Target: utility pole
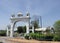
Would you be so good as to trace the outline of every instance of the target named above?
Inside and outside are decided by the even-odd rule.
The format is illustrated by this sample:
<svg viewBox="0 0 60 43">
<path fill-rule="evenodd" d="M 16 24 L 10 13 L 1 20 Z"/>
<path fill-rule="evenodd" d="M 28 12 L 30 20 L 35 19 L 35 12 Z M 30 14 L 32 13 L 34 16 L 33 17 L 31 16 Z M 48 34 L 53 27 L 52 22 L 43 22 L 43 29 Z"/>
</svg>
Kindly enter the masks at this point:
<svg viewBox="0 0 60 43">
<path fill-rule="evenodd" d="M 40 26 L 42 29 L 42 17 L 40 15 Z"/>
</svg>

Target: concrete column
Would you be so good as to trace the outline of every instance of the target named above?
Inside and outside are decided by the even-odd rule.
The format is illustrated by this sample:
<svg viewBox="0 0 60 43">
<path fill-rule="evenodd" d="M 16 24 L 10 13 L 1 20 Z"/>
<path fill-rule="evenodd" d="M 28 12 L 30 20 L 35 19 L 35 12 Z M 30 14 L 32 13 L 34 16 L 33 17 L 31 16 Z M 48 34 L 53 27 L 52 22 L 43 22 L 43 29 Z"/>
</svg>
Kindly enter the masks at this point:
<svg viewBox="0 0 60 43">
<path fill-rule="evenodd" d="M 6 35 L 9 36 L 9 31 L 7 26 L 7 31 Z"/>
<path fill-rule="evenodd" d="M 32 33 L 34 33 L 34 26 L 32 26 Z"/>
<path fill-rule="evenodd" d="M 11 23 L 10 35 L 10 37 L 13 37 L 14 31 L 14 23 Z"/>
<path fill-rule="evenodd" d="M 26 23 L 26 33 L 29 34 L 29 23 Z"/>
</svg>

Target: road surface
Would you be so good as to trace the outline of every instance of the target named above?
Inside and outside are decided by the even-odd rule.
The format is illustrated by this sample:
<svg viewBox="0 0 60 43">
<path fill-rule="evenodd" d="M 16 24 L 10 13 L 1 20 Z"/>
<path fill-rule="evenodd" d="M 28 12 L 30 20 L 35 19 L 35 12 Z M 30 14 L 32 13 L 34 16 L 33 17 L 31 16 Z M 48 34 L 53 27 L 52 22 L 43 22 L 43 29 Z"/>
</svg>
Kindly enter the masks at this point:
<svg viewBox="0 0 60 43">
<path fill-rule="evenodd" d="M 15 38 L 5 37 L 0 37 L 0 41 L 2 41 L 4 43 L 60 43 L 60 42 L 52 41 L 42 41 L 32 40 L 28 40 L 19 38 Z"/>
</svg>

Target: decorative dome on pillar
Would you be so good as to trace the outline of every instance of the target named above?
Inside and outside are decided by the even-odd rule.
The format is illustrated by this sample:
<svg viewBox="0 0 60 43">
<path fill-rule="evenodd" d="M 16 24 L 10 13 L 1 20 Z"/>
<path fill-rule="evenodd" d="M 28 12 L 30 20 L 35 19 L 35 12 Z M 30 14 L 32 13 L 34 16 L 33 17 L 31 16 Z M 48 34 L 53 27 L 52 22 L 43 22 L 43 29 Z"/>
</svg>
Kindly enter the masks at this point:
<svg viewBox="0 0 60 43">
<path fill-rule="evenodd" d="M 11 17 L 15 17 L 14 13 L 13 15 L 12 13 Z"/>
<path fill-rule="evenodd" d="M 21 12 L 16 13 L 18 14 L 18 17 L 23 16 Z"/>
<path fill-rule="evenodd" d="M 12 28 L 11 27 L 11 25 L 7 25 L 8 29 Z"/>
<path fill-rule="evenodd" d="M 29 12 L 25 13 L 28 15 L 26 16 L 30 16 L 30 13 Z"/>
</svg>

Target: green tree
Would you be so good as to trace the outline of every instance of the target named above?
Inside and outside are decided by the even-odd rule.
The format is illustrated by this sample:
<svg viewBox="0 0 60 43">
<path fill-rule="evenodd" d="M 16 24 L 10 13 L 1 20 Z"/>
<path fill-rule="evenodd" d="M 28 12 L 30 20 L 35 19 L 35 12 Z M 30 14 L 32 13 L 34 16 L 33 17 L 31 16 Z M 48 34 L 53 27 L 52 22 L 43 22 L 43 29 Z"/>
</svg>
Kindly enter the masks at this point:
<svg viewBox="0 0 60 43">
<path fill-rule="evenodd" d="M 60 41 L 60 20 L 59 20 L 55 22 L 53 26 L 54 28 L 55 34 L 53 40 L 58 41 Z"/>
<path fill-rule="evenodd" d="M 59 20 L 55 22 L 53 26 L 54 26 L 54 29 L 56 34 L 60 34 L 60 20 Z"/>
<path fill-rule="evenodd" d="M 0 36 L 6 36 L 6 30 L 0 30 Z"/>
<path fill-rule="evenodd" d="M 22 26 L 18 26 L 17 28 L 17 32 L 20 33 L 24 32 L 23 31 L 23 30 Z"/>
<path fill-rule="evenodd" d="M 23 32 L 26 33 L 26 26 L 23 27 Z"/>
<path fill-rule="evenodd" d="M 20 33 L 25 33 L 26 31 L 26 26 L 18 26 L 17 28 L 17 32 Z"/>
<path fill-rule="evenodd" d="M 31 21 L 31 24 L 35 27 L 33 28 L 38 28 L 39 26 L 38 21 L 34 20 L 36 21 Z"/>
</svg>

